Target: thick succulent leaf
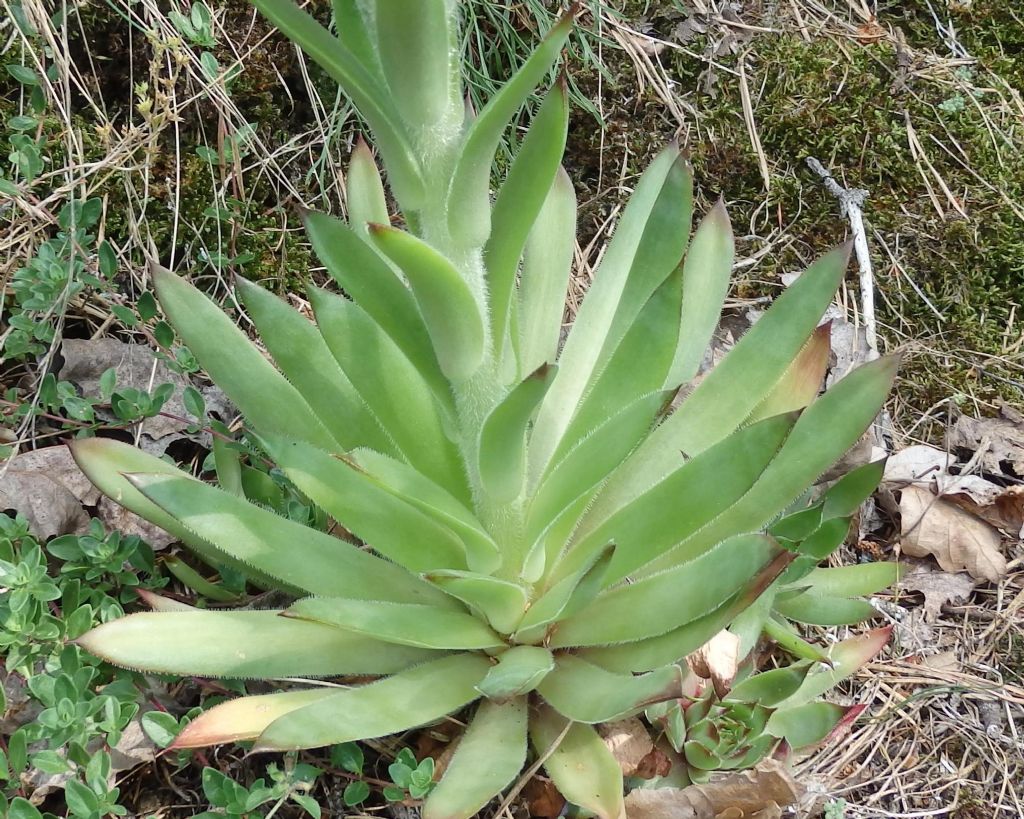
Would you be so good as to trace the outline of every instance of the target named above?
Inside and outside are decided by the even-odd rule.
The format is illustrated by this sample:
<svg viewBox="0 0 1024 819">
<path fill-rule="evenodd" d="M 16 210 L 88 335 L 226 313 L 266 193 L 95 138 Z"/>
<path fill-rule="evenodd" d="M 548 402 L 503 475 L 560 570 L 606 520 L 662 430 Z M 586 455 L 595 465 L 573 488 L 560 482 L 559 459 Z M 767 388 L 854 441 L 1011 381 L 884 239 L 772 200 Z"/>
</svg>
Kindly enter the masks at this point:
<svg viewBox="0 0 1024 819">
<path fill-rule="evenodd" d="M 611 354 L 632 321 L 655 288 L 672 272 L 682 254 L 663 253 L 664 257 L 653 261 L 668 263 L 666 269 L 654 268 L 660 276 L 652 276 L 652 271 L 640 269 L 642 264 L 649 264 L 664 241 L 668 242 L 675 236 L 664 236 L 655 229 L 666 230 L 666 223 L 678 220 L 679 177 L 686 167 L 673 144 L 660 154 L 643 174 L 621 218 L 567 339 L 559 359 L 560 371 L 540 410 L 531 446 L 532 471 L 539 477 L 553 457 L 578 405 L 594 375 Z M 631 286 L 630 279 L 635 269 L 638 281 L 650 287 L 633 309 L 637 294 L 644 288 Z M 629 321 L 624 323 L 618 335 L 611 338 L 612 326 L 621 322 L 620 316 L 631 311 Z M 654 216 L 656 210 L 669 213 L 664 220 Z M 686 233 L 675 224 L 673 234 Z M 630 311 L 624 305 L 628 293 Z"/>
<path fill-rule="evenodd" d="M 143 495 L 124 475 L 131 473 L 143 473 L 160 474 L 187 479 L 192 477 L 165 461 L 123 442 L 104 438 L 84 438 L 71 441 L 68 446 L 77 464 L 93 484 L 114 501 L 168 532 L 184 543 L 205 562 L 213 566 L 221 564 L 242 572 L 263 588 L 287 585 L 224 551 L 213 543 L 205 540 L 166 511 Z M 287 586 L 290 591 L 299 591 L 299 587 Z"/>
<path fill-rule="evenodd" d="M 543 365 L 518 384 L 488 415 L 481 427 L 478 450 L 479 472 L 484 489 L 495 502 L 504 503 L 515 499 L 522 491 L 526 462 L 526 436 L 529 423 L 558 370 L 555 366 Z"/>
<path fill-rule="evenodd" d="M 170 747 L 174 749 L 196 748 L 227 743 L 252 740 L 258 737 L 268 725 L 280 716 L 335 694 L 338 689 L 332 686 L 236 698 L 219 704 L 199 715 L 181 730 Z"/>
<path fill-rule="evenodd" d="M 768 707 L 773 706 L 795 693 L 803 683 L 810 669 L 809 663 L 804 662 L 756 674 L 737 684 L 729 692 L 725 699 L 738 702 L 756 703 Z"/>
<path fill-rule="evenodd" d="M 519 698 L 504 703 L 486 702 L 481 703 L 460 740 L 441 780 L 431 792 L 423 806 L 422 813 L 423 819 L 471 819 L 504 788 L 518 776 L 525 762 L 527 747 L 528 707 L 525 699 Z"/>
<path fill-rule="evenodd" d="M 850 518 L 835 518 L 827 520 L 806 538 L 793 547 L 799 554 L 819 562 L 834 552 L 845 540 L 850 529 Z"/>
<path fill-rule="evenodd" d="M 480 613 L 495 630 L 503 634 L 510 634 L 522 619 L 528 600 L 526 590 L 516 583 L 477 573 L 449 570 L 428 572 L 425 576 L 427 580 Z"/>
<path fill-rule="evenodd" d="M 779 551 L 777 544 L 768 537 L 758 534 L 736 536 L 724 541 L 695 559 L 633 583 L 617 586 L 605 592 L 581 611 L 558 623 L 549 644 L 554 647 L 606 645 L 634 641 L 663 634 L 710 612 L 725 602 L 769 564 Z"/>
<path fill-rule="evenodd" d="M 520 622 L 516 637 L 518 642 L 533 642 L 542 638 L 545 626 L 589 603 L 597 594 L 603 586 L 604 575 L 611 560 L 614 546 L 608 546 L 578 570 L 553 585 L 532 604 Z"/>
<path fill-rule="evenodd" d="M 665 386 L 676 386 L 687 382 L 696 376 L 719 319 L 728 289 L 734 257 L 734 245 L 731 224 L 723 202 L 720 200 L 699 225 L 688 248 L 683 266 L 682 297 L 678 340 Z"/>
<path fill-rule="evenodd" d="M 566 654 L 557 658 L 555 670 L 539 682 L 538 691 L 548 704 L 564 716 L 577 722 L 592 724 L 620 719 L 650 704 L 681 697 L 683 693 L 683 672 L 679 666 L 671 665 L 650 673 L 638 676 L 614 673 L 574 656 Z"/>
<path fill-rule="evenodd" d="M 700 553 L 709 546 L 739 531 L 753 531 L 761 528 L 782 511 L 853 445 L 873 421 L 882 405 L 895 375 L 898 360 L 892 356 L 864 364 L 836 384 L 802 413 L 776 457 L 764 471 L 750 490 L 735 504 L 711 523 L 648 567 L 657 570 L 678 561 L 684 555 Z"/>
<path fill-rule="evenodd" d="M 824 625 L 856 624 L 874 616 L 878 613 L 871 604 L 865 601 L 816 594 L 812 592 L 798 592 L 791 595 L 781 594 L 776 597 L 774 604 L 774 610 L 788 619 L 807 624 Z"/>
<path fill-rule="evenodd" d="M 143 495 L 177 520 L 186 528 L 233 558 L 287 584 L 313 594 L 450 605 L 450 599 L 425 581 L 411 575 L 400 567 L 335 537 L 287 519 L 192 478 L 148 473 L 133 473 L 127 477 Z"/>
<path fill-rule="evenodd" d="M 529 540 L 539 540 L 558 518 L 567 510 L 575 510 L 581 498 L 589 499 L 611 472 L 617 468 L 649 431 L 672 397 L 672 393 L 662 392 L 644 396 L 618 411 L 554 465 L 537 490 L 528 511 L 527 530 Z M 566 543 L 562 536 L 550 539 L 552 549 L 548 556 L 548 565 L 552 564 Z M 570 533 L 577 516 L 573 515 L 566 522 Z"/>
<path fill-rule="evenodd" d="M 258 286 L 238 277 L 235 286 L 265 345 L 283 374 L 302 396 L 334 439 L 346 450 L 361 445 L 388 451 L 392 445 L 372 414 L 338 365 L 314 324 L 301 315 L 278 297 Z"/>
<path fill-rule="evenodd" d="M 465 279 L 453 263 L 427 243 L 402 230 L 381 225 L 370 225 L 370 236 L 376 247 L 395 263 L 406 276 L 424 319 L 439 363 L 444 374 L 454 382 L 461 382 L 470 377 L 480 366 L 485 350 L 485 330 L 480 306 Z"/>
<path fill-rule="evenodd" d="M 794 589 L 807 589 L 808 593 L 819 595 L 835 595 L 845 597 L 856 597 L 874 594 L 894 584 L 900 578 L 900 565 L 894 562 L 873 562 L 856 565 L 825 568 L 816 568 L 789 586 Z"/>
<path fill-rule="evenodd" d="M 681 405 L 648 439 L 623 468 L 596 504 L 619 505 L 623 496 L 636 495 L 675 469 L 679 450 L 693 456 L 735 430 L 780 380 L 817 325 L 843 277 L 850 249 L 845 247 L 821 258 L 787 289 L 712 371 L 700 383 Z"/>
<path fill-rule="evenodd" d="M 804 640 L 791 623 L 770 613 L 762 620 L 761 625 L 765 635 L 775 642 L 789 653 L 798 658 L 811 660 L 823 663 L 829 663 L 827 655 L 822 649 Z"/>
<path fill-rule="evenodd" d="M 338 39 L 334 37 L 310 15 L 290 0 L 254 0 L 254 5 L 291 40 L 296 43 L 340 85 L 369 124 L 387 167 L 390 184 L 404 210 L 416 211 L 422 205 L 425 189 L 418 162 L 399 118 L 382 85 L 372 74 L 373 66 L 364 62 Z"/>
<path fill-rule="evenodd" d="M 456 448 L 445 432 L 442 414 L 427 383 L 416 368 L 366 312 L 344 298 L 314 288 L 310 290 L 310 297 L 322 335 L 344 371 L 397 446 L 405 461 L 461 499 L 468 496 L 465 474 Z"/>
<path fill-rule="evenodd" d="M 542 706 L 532 716 L 529 729 L 531 742 L 537 755 L 545 757 L 544 767 L 559 791 L 567 800 L 593 813 L 600 819 L 626 819 L 623 797 L 622 769 L 597 732 L 586 724 L 569 722 L 550 707 Z"/>
<path fill-rule="evenodd" d="M 326 676 L 393 673 L 437 655 L 432 652 L 395 645 L 320 624 L 283 618 L 275 610 L 215 611 L 194 609 L 190 611 L 164 611 L 129 615 L 97 626 L 77 640 L 78 645 L 116 665 L 150 673 L 175 674 L 236 678 L 267 678 L 291 676 Z"/>
<path fill-rule="evenodd" d="M 149 590 L 142 588 L 136 588 L 135 592 L 149 608 L 156 612 L 194 611 L 199 610 L 194 606 L 185 603 L 175 599 L 156 594 Z"/>
<path fill-rule="evenodd" d="M 481 654 L 464 653 L 446 657 L 408 669 L 385 679 L 349 689 L 280 717 L 270 724 L 257 740 L 254 751 L 296 750 L 384 736 L 431 723 L 477 699 L 479 695 L 475 687 L 490 667 L 489 661 Z"/>
<path fill-rule="evenodd" d="M 494 648 L 503 645 L 501 638 L 479 619 L 466 612 L 426 605 L 328 597 L 312 597 L 294 602 L 284 613 L 285 617 L 313 621 L 362 635 L 372 636 L 387 643 L 439 650 L 460 650 Z"/>
<path fill-rule="evenodd" d="M 794 414 L 774 417 L 742 429 L 681 465 L 671 474 L 595 528 L 589 519 L 584 519 L 565 564 L 572 566 L 576 552 L 585 555 L 609 542 L 617 543 L 616 554 L 605 580 L 606 584 L 611 584 L 652 561 L 724 513 L 745 495 L 761 476 L 782 446 L 796 419 Z"/>
<path fill-rule="evenodd" d="M 340 220 L 324 214 L 307 211 L 304 216 L 306 231 L 317 255 L 335 280 L 388 336 L 409 360 L 446 407 L 451 403 L 450 386 L 441 371 L 423 319 L 412 293 L 387 263 L 350 228 Z"/>
<path fill-rule="evenodd" d="M 458 499 L 409 465 L 374 451 L 360 449 L 349 453 L 349 458 L 386 490 L 410 504 L 457 535 L 462 540 L 466 553 L 466 561 L 471 571 L 489 573 L 499 568 L 501 557 L 497 545 L 473 513 Z"/>
<path fill-rule="evenodd" d="M 330 448 L 337 443 L 298 391 L 264 357 L 226 314 L 213 302 L 185 280 L 162 268 L 154 267 L 152 273 L 159 302 L 169 320 L 212 379 L 236 405 L 255 428 L 263 432 L 299 430 L 304 438 L 317 445 Z"/>
<path fill-rule="evenodd" d="M 639 397 L 660 391 L 665 383 L 680 327 L 681 271 L 677 270 L 662 283 L 648 301 L 614 353 L 582 403 L 560 444 L 556 458 L 588 435 L 621 407 L 628 405 Z"/>
<path fill-rule="evenodd" d="M 827 520 L 833 518 L 844 518 L 853 515 L 871 495 L 877 487 L 883 476 L 887 458 L 883 458 L 859 467 L 847 473 L 828 489 L 823 498 L 822 519 Z"/>
<path fill-rule="evenodd" d="M 453 239 L 463 246 L 482 247 L 487 240 L 491 229 L 489 188 L 492 162 L 499 143 L 508 124 L 557 60 L 562 47 L 570 32 L 576 8 L 562 16 L 515 74 L 489 101 L 469 126 L 453 174 L 447 197 L 448 226 Z"/>
<path fill-rule="evenodd" d="M 377 552 L 413 572 L 420 572 L 442 568 L 466 568 L 466 560 L 462 542 L 453 532 L 398 496 L 386 490 L 347 456 L 333 456 L 306 444 L 275 437 L 264 439 L 267 451 L 289 479 L 308 497 Z"/>
<path fill-rule="evenodd" d="M 226 426 L 217 422 L 213 422 L 212 448 L 216 476 L 218 485 L 227 492 L 241 497 L 245 495 L 242 479 L 241 451 L 227 435 L 228 431 Z"/>
<path fill-rule="evenodd" d="M 798 691 L 777 705 L 780 709 L 794 707 L 811 702 L 851 675 L 877 655 L 888 642 L 892 632 L 892 627 L 884 627 L 840 642 L 832 646 L 828 652 L 828 661 L 831 665 L 821 664 L 810 672 Z"/>
<path fill-rule="evenodd" d="M 491 336 L 497 348 L 505 338 L 519 261 L 528 237 L 538 218 L 560 166 L 566 140 L 569 110 L 567 83 L 563 77 L 549 92 L 533 119 L 494 203 L 492 214 L 492 230 L 484 252 L 491 320 Z"/>
<path fill-rule="evenodd" d="M 817 327 L 780 380 L 753 411 L 747 420 L 751 422 L 774 415 L 800 409 L 810 404 L 818 394 L 823 384 L 828 367 L 831 353 L 830 338 L 831 321 Z"/>
<path fill-rule="evenodd" d="M 531 372 L 543 364 L 555 360 L 559 346 L 566 293 L 574 254 L 576 230 L 576 198 L 572 183 L 564 169 L 560 168 L 531 230 L 524 249 L 520 277 L 518 306 L 519 324 L 518 340 L 520 372 Z"/>
<path fill-rule="evenodd" d="M 493 665 L 477 687 L 482 695 L 493 700 L 503 701 L 532 692 L 555 667 L 554 657 L 548 649 L 538 646 L 520 646 L 513 647 L 499 655 L 497 664 Z"/>
<path fill-rule="evenodd" d="M 639 641 L 603 647 L 591 647 L 578 652 L 578 656 L 613 671 L 648 671 L 680 660 L 705 644 L 754 603 L 784 570 L 791 558 L 789 554 L 781 554 L 740 590 L 711 611 L 666 633 Z"/>
<path fill-rule="evenodd" d="M 363 67 L 375 77 L 381 77 L 376 40 L 376 33 L 371 28 L 360 10 L 361 0 L 333 0 L 335 24 L 339 39 L 344 47 L 349 50 Z"/>
<path fill-rule="evenodd" d="M 373 223 L 386 225 L 390 224 L 390 216 L 382 180 L 372 153 L 366 142 L 360 137 L 357 141 L 352 153 L 346 181 L 346 200 L 348 220 L 352 228 L 360 235 L 365 235 L 366 225 Z M 339 32 L 343 23 L 339 19 Z"/>
<path fill-rule="evenodd" d="M 377 32 L 378 53 L 391 98 L 410 131 L 432 129 L 448 117 L 462 111 L 458 89 L 451 87 L 449 66 L 450 52 L 449 14 L 445 0 L 388 0 L 373 6 Z"/>
<path fill-rule="evenodd" d="M 796 707 L 777 710 L 769 720 L 766 731 L 774 736 L 782 738 L 795 750 L 817 744 L 827 736 L 846 714 L 847 708 L 827 702 L 813 702 Z"/>
</svg>

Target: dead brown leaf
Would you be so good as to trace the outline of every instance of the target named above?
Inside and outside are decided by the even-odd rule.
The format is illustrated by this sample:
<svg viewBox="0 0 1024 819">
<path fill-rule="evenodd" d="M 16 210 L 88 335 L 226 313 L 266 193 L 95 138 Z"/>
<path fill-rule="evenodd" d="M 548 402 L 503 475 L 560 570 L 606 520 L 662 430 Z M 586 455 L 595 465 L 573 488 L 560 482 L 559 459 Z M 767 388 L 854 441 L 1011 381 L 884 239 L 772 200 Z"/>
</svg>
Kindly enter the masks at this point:
<svg viewBox="0 0 1024 819">
<path fill-rule="evenodd" d="M 948 437 L 948 445 L 952 448 L 962 448 L 974 452 L 982 450 L 981 463 L 983 470 L 991 474 L 1019 478 L 1024 476 L 1024 416 L 1018 411 L 1007 405 L 1002 405 L 1000 417 L 979 419 L 963 415 L 958 418 Z"/>
<path fill-rule="evenodd" d="M 988 482 L 983 482 L 992 489 L 980 498 L 977 492 L 966 491 L 944 494 L 944 499 L 956 505 L 974 516 L 984 520 L 1013 538 L 1024 538 L 1024 486 L 1014 486 L 1002 488 Z"/>
<path fill-rule="evenodd" d="M 11 509 L 26 518 L 31 532 L 38 539 L 45 540 L 58 535 L 83 533 L 88 529 L 89 517 L 82 505 L 96 503 L 99 495 L 75 464 L 66 447 L 56 446 L 19 454 L 0 467 L 3 480 L 0 484 L 0 511 Z"/>
<path fill-rule="evenodd" d="M 1000 551 L 1001 539 L 997 530 L 989 524 L 969 514 L 953 504 L 918 486 L 905 486 L 902 491 L 900 502 L 902 536 L 901 541 L 903 552 L 915 557 L 933 556 L 946 572 L 967 571 L 972 577 L 997 582 L 1005 574 L 1007 567 L 1006 560 Z"/>
<path fill-rule="evenodd" d="M 711 680 L 718 696 L 723 697 L 727 694 L 735 677 L 739 661 L 739 637 L 726 630 L 722 630 L 703 646 L 685 659 L 692 672 L 705 679 Z"/>
<path fill-rule="evenodd" d="M 599 725 L 598 730 L 604 742 L 622 769 L 624 776 L 635 776 L 640 765 L 654 749 L 654 745 L 646 726 L 639 718 L 635 717 Z"/>
<path fill-rule="evenodd" d="M 561 816 L 566 804 L 565 800 L 551 781 L 540 777 L 533 777 L 523 789 L 523 795 L 529 807 L 530 816 L 539 819 L 556 819 Z"/>
<path fill-rule="evenodd" d="M 730 775 L 703 785 L 692 785 L 682 788 L 636 789 L 627 796 L 625 802 L 628 819 L 771 819 L 782 816 L 782 809 L 796 803 L 801 798 L 802 790 L 784 764 L 776 760 L 764 760 L 753 769 Z"/>
<path fill-rule="evenodd" d="M 923 566 L 917 571 L 909 572 L 902 577 L 899 584 L 901 589 L 921 592 L 924 596 L 924 616 L 926 622 L 934 622 L 941 612 L 941 607 L 948 602 L 966 601 L 976 584 L 968 574 L 934 571 Z"/>
</svg>

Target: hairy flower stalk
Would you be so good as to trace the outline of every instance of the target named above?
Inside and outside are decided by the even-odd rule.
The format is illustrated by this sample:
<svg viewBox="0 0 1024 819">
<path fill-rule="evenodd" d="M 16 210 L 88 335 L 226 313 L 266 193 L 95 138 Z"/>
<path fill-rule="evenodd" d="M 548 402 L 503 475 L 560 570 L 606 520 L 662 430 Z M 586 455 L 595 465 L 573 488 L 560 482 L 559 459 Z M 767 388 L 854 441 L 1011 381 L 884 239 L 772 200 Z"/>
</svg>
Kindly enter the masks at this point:
<svg viewBox="0 0 1024 819">
<path fill-rule="evenodd" d="M 576 199 L 562 160 L 568 124 L 568 96 L 562 79 L 549 86 L 510 166 L 492 187 L 495 149 L 535 87 L 547 83 L 573 23 L 570 10 L 481 112 L 465 112 L 459 69 L 457 0 L 335 0 L 336 37 L 289 0 L 253 0 L 260 10 L 336 79 L 369 124 L 385 175 L 365 143 L 354 149 L 347 181 L 345 219 L 314 212 L 303 215 L 310 243 L 337 287 L 308 289 L 315 324 L 259 285 L 240 278 L 235 285 L 267 356 L 202 292 L 168 270 L 153 271 L 160 306 L 192 353 L 245 416 L 245 440 L 264 456 L 251 462 L 217 442 L 218 487 L 113 439 L 81 439 L 71 445 L 78 464 L 105 494 L 173 534 L 207 564 L 241 571 L 257 588 L 278 589 L 289 603 L 281 610 L 211 610 L 151 596 L 152 611 L 106 623 L 80 639 L 87 649 L 119 665 L 158 673 L 310 682 L 229 701 L 200 714 L 176 739 L 177 748 L 244 740 L 260 751 L 312 748 L 403 732 L 472 706 L 467 729 L 423 809 L 425 819 L 474 817 L 538 755 L 565 798 L 598 817 L 623 817 L 623 777 L 593 725 L 644 711 L 671 736 L 681 776 L 752 765 L 766 753 L 818 743 L 846 712 L 816 700 L 880 649 L 888 635 L 879 631 L 822 650 L 804 641 L 789 621 L 830 624 L 867 620 L 871 609 L 860 599 L 893 581 L 892 565 L 817 568 L 845 539 L 850 519 L 880 479 L 882 463 L 865 464 L 827 488 L 809 491 L 871 425 L 893 382 L 895 359 L 871 361 L 819 395 L 828 361 L 828 331 L 820 323 L 845 275 L 847 247 L 814 262 L 712 371 L 696 380 L 728 290 L 735 247 L 724 204 L 716 205 L 692 231 L 692 178 L 677 145 L 667 145 L 637 182 L 564 345 L 560 327 L 574 250 Z M 751 658 L 733 690 L 694 695 L 682 660 L 726 627 L 739 636 L 745 655 L 768 633 L 802 659 L 792 667 L 755 674 Z M 285 514 L 294 495 L 340 527 L 301 523 Z M 264 457 L 288 483 L 285 490 L 259 468 Z M 361 678 L 345 687 L 316 685 L 324 677 Z"/>
</svg>

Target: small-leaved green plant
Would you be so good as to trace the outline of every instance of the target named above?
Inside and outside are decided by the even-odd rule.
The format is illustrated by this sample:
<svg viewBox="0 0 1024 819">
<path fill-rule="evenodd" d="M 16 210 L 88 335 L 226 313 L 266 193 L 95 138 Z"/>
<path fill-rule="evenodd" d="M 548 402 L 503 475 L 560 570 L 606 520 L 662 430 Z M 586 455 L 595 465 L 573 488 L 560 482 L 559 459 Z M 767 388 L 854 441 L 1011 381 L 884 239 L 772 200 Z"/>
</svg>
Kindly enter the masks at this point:
<svg viewBox="0 0 1024 819">
<path fill-rule="evenodd" d="M 876 485 L 882 465 L 862 466 L 815 500 L 807 490 L 863 435 L 888 394 L 897 363 L 887 357 L 855 369 L 818 398 L 823 368 L 815 330 L 844 276 L 849 251 L 838 249 L 810 265 L 714 369 L 697 379 L 728 288 L 734 250 L 729 218 L 718 204 L 691 233 L 691 171 L 675 144 L 665 149 L 637 182 L 565 343 L 560 343 L 564 300 L 574 251 L 575 196 L 561 163 L 569 117 L 565 82 L 551 85 L 494 197 L 490 188 L 494 154 L 509 122 L 554 65 L 572 25 L 572 11 L 561 19 L 502 89 L 477 113 L 462 104 L 456 0 L 337 0 L 337 38 L 288 0 L 254 0 L 262 12 L 338 81 L 372 129 L 401 221 L 394 219 L 374 157 L 364 144 L 355 150 L 347 180 L 347 221 L 316 212 L 304 216 L 311 243 L 343 294 L 309 288 L 316 325 L 266 290 L 240 278 L 235 286 L 271 360 L 202 292 L 166 270 L 153 271 L 159 303 L 185 345 L 245 415 L 248 436 L 290 484 L 339 525 L 322 528 L 255 502 L 227 457 L 217 488 L 123 443 L 87 438 L 72 444 L 77 461 L 103 492 L 182 539 L 202 560 L 244 573 L 254 585 L 286 593 L 283 610 L 202 610 L 153 596 L 154 610 L 103 624 L 78 642 L 112 663 L 152 672 L 235 678 L 308 678 L 309 684 L 227 701 L 204 713 L 176 735 L 174 748 L 251 740 L 255 751 L 310 749 L 405 731 L 478 703 L 440 781 L 421 763 L 395 762 L 393 796 L 424 798 L 425 819 L 471 817 L 520 775 L 531 746 L 566 799 L 603 818 L 624 816 L 622 772 L 593 725 L 645 710 L 664 724 L 692 780 L 710 769 L 744 767 L 781 748 L 814 744 L 846 714 L 815 699 L 880 649 L 885 631 L 851 639 L 790 668 L 743 675 L 733 691 L 701 691 L 680 660 L 730 624 L 771 587 L 770 603 L 745 628 L 786 630 L 786 618 L 811 619 L 829 600 L 853 598 L 879 579 L 815 574 L 814 566 L 842 542 L 851 516 Z M 315 677 L 376 677 L 343 687 L 316 684 Z"/>
</svg>

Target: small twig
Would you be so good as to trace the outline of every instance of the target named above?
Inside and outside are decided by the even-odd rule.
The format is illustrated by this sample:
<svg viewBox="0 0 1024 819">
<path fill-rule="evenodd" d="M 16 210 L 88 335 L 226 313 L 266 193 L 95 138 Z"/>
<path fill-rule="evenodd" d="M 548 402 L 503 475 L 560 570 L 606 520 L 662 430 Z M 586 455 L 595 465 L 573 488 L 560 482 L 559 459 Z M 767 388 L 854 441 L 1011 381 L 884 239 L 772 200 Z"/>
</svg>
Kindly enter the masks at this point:
<svg viewBox="0 0 1024 819">
<path fill-rule="evenodd" d="M 872 360 L 878 357 L 876 324 L 874 301 L 874 280 L 863 219 L 862 207 L 868 192 L 862 189 L 848 189 L 841 186 L 815 157 L 807 157 L 806 162 L 809 168 L 821 177 L 826 190 L 836 198 L 844 215 L 850 223 L 859 268 L 862 317 L 868 349 L 867 358 Z"/>
</svg>

